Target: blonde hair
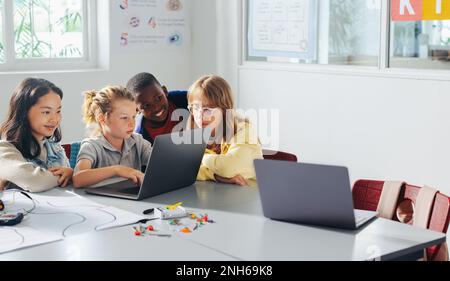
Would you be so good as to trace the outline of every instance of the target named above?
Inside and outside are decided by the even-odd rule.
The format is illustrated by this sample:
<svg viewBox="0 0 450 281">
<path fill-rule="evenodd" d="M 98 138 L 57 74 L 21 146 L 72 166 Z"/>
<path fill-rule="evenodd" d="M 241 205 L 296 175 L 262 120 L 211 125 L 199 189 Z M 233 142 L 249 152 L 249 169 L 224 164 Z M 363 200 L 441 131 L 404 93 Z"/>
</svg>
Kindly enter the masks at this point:
<svg viewBox="0 0 450 281">
<path fill-rule="evenodd" d="M 113 103 L 119 100 L 126 100 L 130 101 L 135 102 L 135 96 L 124 87 L 120 86 L 109 86 L 99 90 L 101 91 L 92 90 L 84 92 L 83 117 L 83 119 L 87 126 L 99 125 L 98 117 L 101 113 L 105 115 L 110 114 L 113 110 Z M 95 132 L 90 134 L 99 134 L 99 129 Z"/>
<path fill-rule="evenodd" d="M 228 82 L 224 79 L 218 76 L 212 75 L 208 75 L 200 78 L 189 88 L 188 95 L 188 100 L 189 104 L 192 104 L 192 94 L 196 91 L 201 91 L 201 93 L 209 103 L 213 104 L 216 107 L 221 109 L 223 113 L 223 120 L 225 123 L 223 134 L 224 139 L 227 143 L 236 133 L 238 123 L 243 121 L 248 122 L 246 119 L 239 117 L 236 113 L 232 90 Z M 191 115 L 188 123 L 191 128 L 195 127 L 192 114 Z"/>
</svg>

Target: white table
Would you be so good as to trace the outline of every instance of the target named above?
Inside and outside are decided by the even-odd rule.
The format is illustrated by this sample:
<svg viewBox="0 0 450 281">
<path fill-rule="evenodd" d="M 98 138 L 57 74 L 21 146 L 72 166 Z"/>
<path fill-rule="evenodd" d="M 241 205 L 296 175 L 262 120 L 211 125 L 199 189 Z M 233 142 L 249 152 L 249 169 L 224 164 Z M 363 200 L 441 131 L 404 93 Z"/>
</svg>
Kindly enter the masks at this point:
<svg viewBox="0 0 450 281">
<path fill-rule="evenodd" d="M 288 223 L 270 220 L 263 217 L 258 189 L 254 187 L 242 187 L 212 183 L 198 182 L 193 186 L 137 202 L 112 198 L 88 195 L 79 189 L 75 192 L 101 204 L 109 205 L 131 211 L 139 214 L 146 209 L 180 202 L 184 202 L 183 206 L 195 212 L 206 213 L 218 223 L 209 225 L 190 234 L 178 234 L 170 238 L 137 238 L 132 236 L 130 227 L 126 227 L 72 237 L 59 242 L 0 255 L 0 260 L 216 260 L 362 260 L 393 259 L 415 253 L 427 247 L 445 242 L 447 235 L 382 219 L 378 219 L 357 231 L 350 231 Z"/>
</svg>

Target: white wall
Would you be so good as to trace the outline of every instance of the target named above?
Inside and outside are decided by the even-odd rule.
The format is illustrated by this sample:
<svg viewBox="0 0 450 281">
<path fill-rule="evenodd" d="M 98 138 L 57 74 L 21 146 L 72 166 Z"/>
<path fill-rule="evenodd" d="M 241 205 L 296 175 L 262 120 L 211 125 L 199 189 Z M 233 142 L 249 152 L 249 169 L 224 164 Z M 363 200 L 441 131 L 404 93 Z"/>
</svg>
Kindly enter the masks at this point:
<svg viewBox="0 0 450 281">
<path fill-rule="evenodd" d="M 297 154 L 301 161 L 307 162 L 336 164 L 349 166 L 353 181 L 362 178 L 375 179 L 405 180 L 413 184 L 435 186 L 450 195 L 450 108 L 450 76 L 448 81 L 374 77 L 361 75 L 331 74 L 321 74 L 316 71 L 291 71 L 247 66 L 235 67 L 234 73 L 218 71 L 233 82 L 237 75 L 238 103 L 242 109 L 257 108 L 270 108 L 279 109 L 281 121 L 280 149 Z M 220 15 L 220 19 L 234 19 L 239 17 L 239 1 L 216 0 L 229 7 L 223 11 L 230 13 Z M 233 25 L 223 34 L 219 32 L 218 36 L 228 38 L 230 33 L 234 34 L 233 44 L 239 41 L 239 29 Z M 234 58 L 235 50 L 218 53 L 219 58 Z M 229 24 L 227 20 L 218 21 L 219 30 L 226 29 Z M 238 62 L 229 59 L 230 69 Z"/>
<path fill-rule="evenodd" d="M 216 39 L 217 29 L 217 13 L 216 15 L 217 4 L 215 0 L 192 0 L 192 55 L 191 53 L 192 61 L 191 77 L 193 81 L 201 76 L 216 72 L 218 65 L 218 44 Z"/>
<path fill-rule="evenodd" d="M 450 173 L 448 172 L 450 155 L 450 111 L 448 105 L 450 101 L 450 82 L 444 82 L 334 75 L 248 69 L 240 69 L 239 74 L 239 105 L 244 108 L 276 108 L 280 110 L 281 124 L 280 136 L 282 149 L 297 154 L 301 161 L 345 165 L 350 168 L 352 178 L 387 179 L 404 180 L 418 185 L 426 184 L 435 186 L 450 194 Z"/>
</svg>

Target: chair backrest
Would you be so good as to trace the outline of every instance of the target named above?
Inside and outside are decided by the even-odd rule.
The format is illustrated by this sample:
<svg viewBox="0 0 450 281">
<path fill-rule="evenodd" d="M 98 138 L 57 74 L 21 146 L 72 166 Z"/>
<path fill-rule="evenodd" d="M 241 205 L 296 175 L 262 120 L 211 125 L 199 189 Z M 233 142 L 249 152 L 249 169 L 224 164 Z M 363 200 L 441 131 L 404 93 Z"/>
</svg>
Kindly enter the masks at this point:
<svg viewBox="0 0 450 281">
<path fill-rule="evenodd" d="M 73 142 L 75 143 L 61 145 L 64 148 L 66 155 L 69 160 L 71 168 L 75 168 L 76 164 L 77 157 L 80 149 L 81 143 L 82 142 Z"/>
<path fill-rule="evenodd" d="M 353 199 L 355 208 L 363 210 L 376 211 L 380 200 L 384 184 L 384 181 L 364 180 L 358 180 L 353 187 Z M 450 197 L 438 192 L 435 198 L 433 205 L 429 222 L 428 229 L 444 233 L 447 233 L 450 221 Z M 403 202 L 410 200 L 414 206 L 420 190 L 420 187 L 408 184 L 405 184 L 402 188 L 397 202 L 397 206 Z M 427 249 L 427 256 L 431 259 L 436 255 L 439 249 L 438 246 Z M 393 220 L 400 222 L 400 220 L 396 214 L 392 219 Z M 412 221 L 409 222 L 411 225 Z"/>
<path fill-rule="evenodd" d="M 66 156 L 69 160 L 70 159 L 71 151 L 71 145 L 69 144 L 63 144 L 62 146 L 65 151 Z"/>
<path fill-rule="evenodd" d="M 290 153 L 278 151 L 268 150 L 263 150 L 263 155 L 264 159 L 269 160 L 278 160 L 283 161 L 298 162 L 298 159 L 296 155 Z"/>
</svg>

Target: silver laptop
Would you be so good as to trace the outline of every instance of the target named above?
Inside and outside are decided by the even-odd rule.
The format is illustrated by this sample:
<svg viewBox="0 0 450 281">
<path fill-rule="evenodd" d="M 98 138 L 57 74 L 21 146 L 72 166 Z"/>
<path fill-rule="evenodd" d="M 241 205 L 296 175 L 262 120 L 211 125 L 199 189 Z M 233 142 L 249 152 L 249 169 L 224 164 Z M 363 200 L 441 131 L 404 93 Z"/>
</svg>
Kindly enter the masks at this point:
<svg viewBox="0 0 450 281">
<path fill-rule="evenodd" d="M 272 219 L 293 222 L 349 229 L 356 229 L 375 218 L 378 213 L 354 209 L 348 169 L 345 167 L 298 163 L 283 161 L 261 160 L 255 160 L 255 166 L 262 204 L 264 216 Z"/>
<path fill-rule="evenodd" d="M 86 190 L 86 193 L 90 194 L 121 198 L 135 200 L 140 200 L 189 186 L 195 183 L 204 154 L 209 136 L 210 131 L 199 129 L 184 132 L 158 136 L 155 140 L 151 156 L 148 163 L 142 185 L 138 186 L 133 182 L 126 180 Z"/>
</svg>

